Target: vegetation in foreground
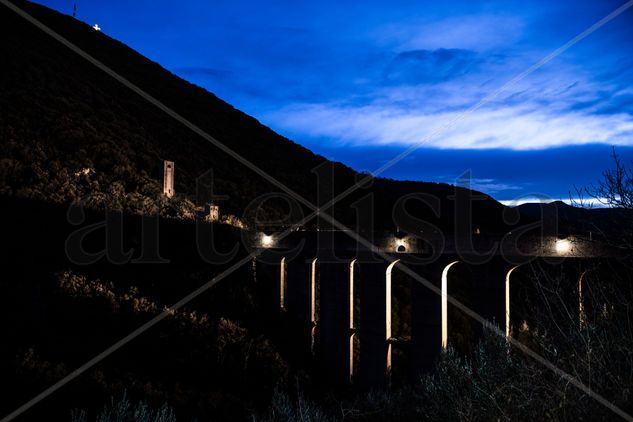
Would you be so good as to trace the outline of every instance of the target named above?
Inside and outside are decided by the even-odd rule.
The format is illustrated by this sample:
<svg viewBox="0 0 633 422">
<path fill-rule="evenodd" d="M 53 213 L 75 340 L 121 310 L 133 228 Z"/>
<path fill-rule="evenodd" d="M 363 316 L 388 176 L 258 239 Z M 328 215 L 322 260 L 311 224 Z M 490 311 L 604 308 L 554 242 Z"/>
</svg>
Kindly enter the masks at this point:
<svg viewBox="0 0 633 422">
<path fill-rule="evenodd" d="M 444 353 L 433 372 L 422 376 L 416 384 L 390 391 L 375 391 L 359 397 L 341 400 L 331 397 L 319 401 L 311 400 L 300 388 L 277 390 L 267 411 L 254 416 L 255 421 L 338 421 L 347 420 L 380 421 L 424 420 L 435 421 L 549 420 L 553 421 L 616 420 L 616 414 L 589 394 L 580 390 L 568 379 L 561 376 L 507 343 L 505 339 L 489 332 L 468 357 L 459 354 L 451 347 Z M 550 288 L 553 283 L 541 284 L 541 290 L 551 311 L 543 311 L 530 328 L 526 322 L 514 338 L 530 348 L 556 367 L 561 369 L 628 414 L 633 413 L 633 328 L 631 323 L 633 301 L 630 288 L 625 292 L 594 281 L 588 288 L 593 292 L 584 304 L 595 311 L 583 315 L 582 324 L 562 317 L 559 291 Z"/>
<path fill-rule="evenodd" d="M 615 413 L 575 386 L 571 381 L 526 355 L 493 332 L 487 332 L 471 353 L 465 355 L 450 347 L 442 355 L 433 372 L 422 375 L 417 382 L 389 390 L 377 390 L 366 393 L 346 393 L 340 394 L 317 392 L 303 379 L 297 376 L 278 383 L 267 405 L 253 410 L 249 417 L 245 417 L 243 408 L 236 404 L 236 414 L 255 421 L 341 421 L 346 420 L 379 421 L 426 420 L 432 421 L 545 420 L 559 421 L 594 420 L 613 420 Z M 532 281 L 540 287 L 529 305 L 539 312 L 523 321 L 514 334 L 514 338 L 627 413 L 633 412 L 633 354 L 632 297 L 630 284 L 611 279 L 606 284 L 599 278 L 585 277 L 585 295 L 581 314 L 573 313 L 563 302 L 565 296 L 558 287 L 564 286 L 560 281 L 535 272 Z M 142 402 L 134 404 L 125 396 L 115 396 L 95 417 L 97 421 L 173 421 L 177 414 L 167 402 L 157 402 L 153 408 Z M 73 410 L 72 422 L 92 420 L 85 411 Z M 196 416 L 187 415 L 177 419 L 187 421 Z"/>
</svg>

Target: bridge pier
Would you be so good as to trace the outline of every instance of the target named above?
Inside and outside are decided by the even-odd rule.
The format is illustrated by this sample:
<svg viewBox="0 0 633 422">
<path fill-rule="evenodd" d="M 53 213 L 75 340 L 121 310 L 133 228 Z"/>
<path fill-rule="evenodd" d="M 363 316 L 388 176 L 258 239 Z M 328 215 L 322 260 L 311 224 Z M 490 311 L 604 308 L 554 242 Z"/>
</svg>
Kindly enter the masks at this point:
<svg viewBox="0 0 633 422">
<path fill-rule="evenodd" d="M 584 317 L 584 312 L 582 300 L 582 280 L 586 278 L 587 264 L 591 266 L 591 260 L 568 257 L 564 261 L 554 262 L 544 259 L 538 259 L 528 264 L 524 264 L 513 268 L 509 271 L 506 280 L 506 335 L 516 336 L 524 324 L 527 329 L 535 326 L 538 322 L 537 316 L 545 316 L 554 320 L 559 327 L 566 327 L 570 325 L 578 327 Z"/>
<path fill-rule="evenodd" d="M 436 262 L 421 266 L 408 266 L 438 290 L 432 290 L 418 281 L 414 281 L 412 285 L 412 346 L 414 373 L 429 371 L 440 356 L 443 344 L 442 337 L 442 295 L 437 293 L 442 291 L 442 275 L 445 269 L 456 260 L 452 257 L 444 257 Z"/>
<path fill-rule="evenodd" d="M 578 321 L 580 330 L 586 328 L 588 324 L 596 320 L 604 312 L 609 309 L 609 304 L 605 302 L 605 292 L 601 289 L 596 289 L 596 285 L 604 284 L 604 280 L 609 280 L 613 294 L 629 294 L 633 285 L 631 277 L 630 266 L 627 262 L 607 259 L 597 259 L 588 263 L 584 263 L 581 276 L 578 280 L 577 292 L 578 294 Z"/>
<path fill-rule="evenodd" d="M 319 362 L 319 366 L 323 368 L 323 372 L 331 383 L 337 385 L 344 385 L 349 383 L 354 370 L 353 359 L 354 352 L 352 335 L 354 308 L 354 291 L 350 276 L 350 270 L 353 270 L 354 264 L 350 262 L 330 262 L 325 261 L 319 265 L 320 296 L 321 306 L 318 321 L 318 336 L 316 340 L 316 354 Z"/>
<path fill-rule="evenodd" d="M 386 263 L 360 263 L 358 267 L 358 275 L 360 282 L 360 299 L 361 305 L 360 314 L 359 345 L 360 349 L 359 376 L 361 385 L 369 388 L 385 386 L 388 382 L 390 367 L 390 345 L 386 338 L 389 332 L 387 328 L 386 305 L 388 294 L 386 282 L 386 271 L 390 264 Z"/>
<path fill-rule="evenodd" d="M 510 296 L 512 274 L 517 266 L 509 263 L 501 257 L 494 257 L 492 260 L 484 265 L 476 265 L 470 266 L 472 273 L 474 288 L 473 304 L 472 309 L 482 317 L 489 323 L 498 327 L 502 332 L 507 333 L 509 329 L 508 300 Z M 483 335 L 483 326 L 477 322 L 474 327 L 479 338 Z"/>
<path fill-rule="evenodd" d="M 288 333 L 288 335 L 296 335 L 300 338 L 302 355 L 306 356 L 313 355 L 316 337 L 318 310 L 318 277 L 319 279 L 317 260 L 309 255 L 300 255 L 289 261 L 284 262 L 286 269 L 286 278 L 285 282 L 286 292 L 284 303 L 289 318 L 293 320 L 293 325 L 296 327 L 297 333 Z"/>
<path fill-rule="evenodd" d="M 287 275 L 286 258 L 282 257 L 280 261 L 279 270 L 279 307 L 282 311 L 286 309 L 285 304 L 285 300 L 287 293 Z"/>
<path fill-rule="evenodd" d="M 271 287 L 271 302 L 283 316 L 285 336 L 294 342 L 301 337 L 301 360 L 317 364 L 323 379 L 334 385 L 345 385 L 354 382 L 366 388 L 389 386 L 393 370 L 402 371 L 405 376 L 417 377 L 420 371 L 430 371 L 446 347 L 452 346 L 462 353 L 470 353 L 484 332 L 482 326 L 448 298 L 453 298 L 499 328 L 508 336 L 517 333 L 524 320 L 531 327 L 536 312 L 551 311 L 560 327 L 569 323 L 581 328 L 587 317 L 587 310 L 583 302 L 588 290 L 584 285 L 591 276 L 584 258 L 567 257 L 559 262 L 544 258 L 516 266 L 496 255 L 483 264 L 470 264 L 468 257 L 460 257 L 454 254 L 444 254 L 433 262 L 422 265 L 406 264 L 406 254 L 394 254 L 392 262 L 362 262 L 349 255 L 345 258 L 335 257 L 317 248 L 290 259 L 278 252 L 276 265 L 262 264 L 263 271 L 275 275 L 258 277 Z M 538 286 L 533 283 L 534 270 L 540 271 L 546 281 L 558 283 L 563 296 L 554 299 L 560 301 L 548 310 L 540 304 Z M 434 289 L 413 279 L 402 270 L 402 264 L 422 276 Z"/>
</svg>

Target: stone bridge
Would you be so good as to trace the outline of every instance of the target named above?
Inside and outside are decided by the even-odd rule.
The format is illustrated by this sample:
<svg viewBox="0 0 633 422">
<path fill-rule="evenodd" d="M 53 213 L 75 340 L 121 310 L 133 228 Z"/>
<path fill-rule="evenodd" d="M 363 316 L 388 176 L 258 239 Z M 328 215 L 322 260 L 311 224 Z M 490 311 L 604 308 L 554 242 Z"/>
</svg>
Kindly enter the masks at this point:
<svg viewBox="0 0 633 422">
<path fill-rule="evenodd" d="M 424 242 L 406 235 L 371 234 L 372 240 L 382 254 L 382 258 L 353 242 L 348 235 L 338 232 L 297 232 L 282 241 L 277 241 L 274 234 L 260 234 L 260 247 L 265 248 L 257 264 L 258 279 L 270 284 L 271 303 L 282 316 L 296 321 L 294 332 L 288 333 L 303 344 L 305 353 L 311 356 L 327 378 L 338 385 L 352 383 L 368 386 L 387 385 L 395 372 L 399 376 L 410 377 L 430 368 L 450 343 L 459 351 L 468 352 L 482 335 L 483 326 L 450 302 L 447 297 L 451 296 L 510 336 L 530 321 L 530 310 L 523 305 L 532 288 L 530 284 L 535 270 L 562 278 L 571 320 L 581 325 L 583 318 L 583 279 L 590 268 L 594 269 L 613 259 L 614 252 L 587 237 L 571 236 L 564 239 L 553 236 L 512 238 L 512 234 L 501 237 L 476 235 L 461 242 L 450 238 Z M 405 267 L 436 287 L 435 292 L 406 273 Z"/>
</svg>

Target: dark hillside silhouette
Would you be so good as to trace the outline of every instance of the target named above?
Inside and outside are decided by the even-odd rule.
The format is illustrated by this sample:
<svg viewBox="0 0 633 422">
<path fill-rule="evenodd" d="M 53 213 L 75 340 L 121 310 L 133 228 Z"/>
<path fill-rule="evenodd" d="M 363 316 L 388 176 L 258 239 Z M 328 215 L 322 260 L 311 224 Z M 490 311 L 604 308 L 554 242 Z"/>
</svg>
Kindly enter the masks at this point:
<svg viewBox="0 0 633 422">
<path fill-rule="evenodd" d="M 94 205 L 102 208 L 106 195 L 128 212 L 141 213 L 150 211 L 136 204 L 149 197 L 155 198 L 158 191 L 157 177 L 162 158 L 176 161 L 176 192 L 194 195 L 196 178 L 212 168 L 215 176 L 215 192 L 231 197 L 222 203 L 222 209 L 239 216 L 250 201 L 261 194 L 279 190 L 248 169 L 46 34 L 4 7 L 0 11 L 1 56 L 12 58 L 2 64 L 0 83 L 0 124 L 1 190 L 6 194 L 65 203 L 90 194 Z M 119 42 L 75 19 L 27 2 L 17 2 L 30 14 L 204 130 L 215 138 L 314 203 L 317 199 L 316 176 L 310 171 L 320 165 L 331 166 L 336 193 L 343 191 L 355 182 L 358 173 L 339 163 L 330 162 L 278 134 L 205 90 L 178 77 Z M 378 212 L 375 225 L 382 228 L 391 228 L 391 206 L 399 196 L 412 192 L 425 192 L 442 198 L 442 226 L 453 225 L 452 201 L 446 199 L 455 191 L 447 184 L 406 182 L 378 179 L 372 187 Z M 473 202 L 480 227 L 498 227 L 503 206 L 490 198 Z M 364 189 L 351 196 L 336 207 L 335 215 L 347 224 L 353 224 L 355 214 L 349 205 L 368 192 Z M 418 211 L 432 217 L 425 205 Z M 81 174 L 81 169 L 90 169 L 90 174 Z"/>
</svg>

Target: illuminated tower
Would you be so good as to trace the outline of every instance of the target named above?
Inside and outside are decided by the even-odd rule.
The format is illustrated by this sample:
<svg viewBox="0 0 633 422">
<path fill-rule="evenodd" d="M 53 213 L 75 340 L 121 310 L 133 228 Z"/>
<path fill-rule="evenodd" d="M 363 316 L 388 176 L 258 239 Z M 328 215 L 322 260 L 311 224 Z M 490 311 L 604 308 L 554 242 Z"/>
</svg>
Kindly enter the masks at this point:
<svg viewBox="0 0 633 422">
<path fill-rule="evenodd" d="M 207 216 L 207 220 L 211 222 L 215 222 L 219 221 L 220 217 L 219 212 L 219 206 L 212 203 L 211 203 L 207 205 L 207 212 L 208 212 Z"/>
<path fill-rule="evenodd" d="M 162 183 L 163 194 L 170 198 L 174 196 L 175 192 L 174 187 L 174 173 L 175 169 L 174 162 L 170 161 L 164 160 L 163 165 L 161 177 Z"/>
</svg>

